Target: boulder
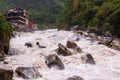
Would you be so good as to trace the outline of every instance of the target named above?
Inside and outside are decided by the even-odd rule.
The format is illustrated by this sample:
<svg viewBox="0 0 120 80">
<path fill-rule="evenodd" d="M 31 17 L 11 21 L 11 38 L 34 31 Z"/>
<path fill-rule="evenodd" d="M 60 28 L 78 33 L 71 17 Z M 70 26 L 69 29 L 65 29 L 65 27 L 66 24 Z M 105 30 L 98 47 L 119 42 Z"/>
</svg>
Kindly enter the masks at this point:
<svg viewBox="0 0 120 80">
<path fill-rule="evenodd" d="M 63 45 L 60 43 L 58 45 L 57 53 L 60 55 L 66 56 L 74 54 L 75 53 L 73 53 L 69 50 Z"/>
<path fill-rule="evenodd" d="M 98 36 L 94 33 L 89 33 L 88 36 L 94 40 L 98 40 Z"/>
<path fill-rule="evenodd" d="M 36 67 L 19 67 L 16 69 L 16 73 L 21 77 L 25 79 L 35 79 L 39 77 L 42 77 L 40 73 L 39 72 Z"/>
<path fill-rule="evenodd" d="M 82 49 L 81 48 L 77 46 L 74 50 L 79 53 L 83 52 L 82 51 Z"/>
<path fill-rule="evenodd" d="M 69 48 L 73 49 L 74 50 L 79 53 L 83 51 L 82 50 L 75 42 L 71 41 L 67 41 L 66 47 Z"/>
<path fill-rule="evenodd" d="M 13 76 L 13 70 L 0 69 L 0 80 L 12 80 Z"/>
<path fill-rule="evenodd" d="M 94 59 L 91 54 L 86 54 L 86 59 L 87 57 L 86 62 L 87 63 L 92 64 L 96 64 L 95 63 Z"/>
<path fill-rule="evenodd" d="M 36 45 L 40 48 L 46 48 L 46 46 L 43 46 L 38 43 L 40 42 L 36 42 Z"/>
<path fill-rule="evenodd" d="M 64 68 L 64 65 L 60 58 L 55 54 L 52 54 L 47 56 L 45 61 L 46 65 L 50 68 L 54 66 L 56 66 L 61 70 L 65 69 Z"/>
<path fill-rule="evenodd" d="M 111 48 L 112 47 L 114 49 L 115 49 L 120 51 L 120 40 L 113 40 Z"/>
<path fill-rule="evenodd" d="M 32 44 L 28 42 L 24 44 L 26 45 L 24 46 L 31 47 L 32 47 Z"/>
<path fill-rule="evenodd" d="M 111 47 L 111 44 L 113 40 L 113 38 L 109 38 L 111 39 L 100 40 L 98 43 L 98 44 L 102 44 L 107 46 L 110 47 Z"/>
<path fill-rule="evenodd" d="M 78 76 L 72 76 L 74 77 L 70 77 L 66 80 L 84 80 L 82 77 Z"/>
<path fill-rule="evenodd" d="M 75 42 L 71 41 L 67 41 L 66 47 L 74 49 L 78 46 L 77 45 Z"/>
</svg>

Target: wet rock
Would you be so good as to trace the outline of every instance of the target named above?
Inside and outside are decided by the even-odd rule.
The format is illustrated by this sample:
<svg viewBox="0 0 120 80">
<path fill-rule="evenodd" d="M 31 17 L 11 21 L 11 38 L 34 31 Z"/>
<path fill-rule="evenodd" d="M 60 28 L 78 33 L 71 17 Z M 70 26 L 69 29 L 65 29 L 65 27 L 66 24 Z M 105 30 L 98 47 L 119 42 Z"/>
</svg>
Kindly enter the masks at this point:
<svg viewBox="0 0 120 80">
<path fill-rule="evenodd" d="M 64 69 L 64 65 L 60 58 L 55 54 L 52 54 L 47 56 L 45 61 L 46 65 L 50 68 L 54 66 L 57 66 L 60 70 Z"/>
<path fill-rule="evenodd" d="M 94 40 L 98 40 L 98 36 L 94 33 L 89 33 L 88 36 Z"/>
<path fill-rule="evenodd" d="M 87 60 L 86 58 L 86 63 L 92 64 L 96 64 L 95 63 L 94 59 L 91 54 L 86 54 Z"/>
<path fill-rule="evenodd" d="M 74 49 L 78 46 L 77 45 L 75 42 L 71 41 L 67 41 L 66 47 Z"/>
<path fill-rule="evenodd" d="M 0 69 L 0 80 L 12 80 L 13 76 L 13 70 L 10 70 Z"/>
<path fill-rule="evenodd" d="M 115 49 L 120 51 L 120 40 L 113 40 L 111 48 Z"/>
<path fill-rule="evenodd" d="M 113 40 L 113 38 L 108 39 L 110 38 L 104 40 L 100 40 L 98 43 L 98 44 L 102 44 L 107 46 L 110 47 L 111 47 L 111 44 Z"/>
<path fill-rule="evenodd" d="M 24 44 L 26 45 L 24 46 L 31 47 L 32 47 L 32 44 L 28 42 Z"/>
<path fill-rule="evenodd" d="M 76 51 L 79 53 L 83 52 L 81 51 L 83 50 L 79 47 L 76 47 L 75 50 Z"/>
<path fill-rule="evenodd" d="M 58 47 L 57 52 L 59 55 L 60 55 L 66 56 L 71 55 L 76 53 L 73 53 L 69 50 L 63 45 L 60 43 L 58 45 L 59 49 Z"/>
<path fill-rule="evenodd" d="M 67 41 L 66 47 L 67 46 L 69 48 L 71 48 L 79 53 L 83 51 L 82 50 L 75 42 L 71 41 Z"/>
<path fill-rule="evenodd" d="M 74 77 L 70 77 L 66 80 L 84 80 L 82 77 L 78 76 L 72 76 Z"/>
<path fill-rule="evenodd" d="M 9 64 L 10 63 L 6 61 L 2 62 L 5 64 Z"/>
<path fill-rule="evenodd" d="M 16 70 L 16 72 L 19 76 L 24 78 L 25 79 L 35 79 L 39 77 L 42 77 L 40 73 L 39 72 L 36 67 L 18 67 Z"/>
<path fill-rule="evenodd" d="M 46 46 L 43 46 L 38 43 L 40 42 L 36 42 L 36 45 L 40 48 L 46 48 Z"/>
</svg>

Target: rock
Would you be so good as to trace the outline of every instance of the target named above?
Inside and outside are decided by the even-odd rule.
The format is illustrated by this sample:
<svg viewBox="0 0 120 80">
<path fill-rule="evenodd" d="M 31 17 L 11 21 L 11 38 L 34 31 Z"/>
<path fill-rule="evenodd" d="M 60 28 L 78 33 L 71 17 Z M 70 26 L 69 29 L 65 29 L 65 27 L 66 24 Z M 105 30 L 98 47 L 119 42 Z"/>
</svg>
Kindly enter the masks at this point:
<svg viewBox="0 0 120 80">
<path fill-rule="evenodd" d="M 40 42 L 36 42 L 36 46 L 37 44 L 39 48 L 46 48 L 46 46 L 43 46 L 38 43 Z"/>
<path fill-rule="evenodd" d="M 110 47 L 111 47 L 111 44 L 113 40 L 111 37 L 111 39 L 101 40 L 97 43 L 100 44 L 102 44 L 107 46 Z"/>
<path fill-rule="evenodd" d="M 66 47 L 74 49 L 78 46 L 77 45 L 75 42 L 71 41 L 67 41 Z"/>
<path fill-rule="evenodd" d="M 120 40 L 113 40 L 111 48 L 112 47 L 114 49 L 115 49 L 120 51 Z"/>
<path fill-rule="evenodd" d="M 16 70 L 16 72 L 19 76 L 24 78 L 25 79 L 35 79 L 39 77 L 42 77 L 40 73 L 39 72 L 36 67 L 18 67 Z"/>
<path fill-rule="evenodd" d="M 52 54 L 47 56 L 45 61 L 46 65 L 50 68 L 54 66 L 56 66 L 61 70 L 65 69 L 64 68 L 64 65 L 60 58 L 55 54 Z"/>
<path fill-rule="evenodd" d="M 12 80 L 13 76 L 13 70 L 10 70 L 0 69 L 0 80 Z"/>
<path fill-rule="evenodd" d="M 57 49 L 57 53 L 60 55 L 66 56 L 74 54 L 75 53 L 73 53 L 69 50 L 63 45 L 60 43 L 58 45 L 59 48 Z"/>
<path fill-rule="evenodd" d="M 86 63 L 92 64 L 96 64 L 95 63 L 94 59 L 91 54 L 86 54 L 87 60 L 86 58 Z"/>
<path fill-rule="evenodd" d="M 79 53 L 83 52 L 81 51 L 83 50 L 79 47 L 76 47 L 75 50 L 76 51 Z"/>
<path fill-rule="evenodd" d="M 78 52 L 78 53 L 82 52 L 82 50 L 75 42 L 71 41 L 67 41 L 66 47 L 71 48 Z"/>
<path fill-rule="evenodd" d="M 74 77 L 70 77 L 66 80 L 84 80 L 82 77 L 78 76 L 72 76 Z"/>
<path fill-rule="evenodd" d="M 98 36 L 94 33 L 89 33 L 89 35 L 88 33 L 89 37 L 93 39 L 94 40 L 98 40 Z"/>
<path fill-rule="evenodd" d="M 28 42 L 24 44 L 26 45 L 24 46 L 31 47 L 32 47 L 32 44 Z"/>
</svg>

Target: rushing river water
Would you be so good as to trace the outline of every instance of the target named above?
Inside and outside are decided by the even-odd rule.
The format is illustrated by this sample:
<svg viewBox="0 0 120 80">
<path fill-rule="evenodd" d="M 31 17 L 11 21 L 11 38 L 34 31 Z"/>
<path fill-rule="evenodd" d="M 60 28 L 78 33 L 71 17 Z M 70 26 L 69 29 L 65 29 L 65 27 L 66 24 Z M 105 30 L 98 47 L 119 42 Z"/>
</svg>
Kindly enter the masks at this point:
<svg viewBox="0 0 120 80">
<path fill-rule="evenodd" d="M 115 50 L 103 45 L 98 45 L 96 41 L 94 42 L 82 37 L 81 38 L 79 41 L 75 41 L 75 43 L 77 43 L 82 50 L 84 52 L 69 56 L 59 56 L 60 58 L 63 62 L 65 66 L 65 69 L 63 70 L 59 70 L 55 68 L 48 68 L 45 63 L 45 57 L 43 56 L 46 56 L 50 54 L 56 54 L 55 49 L 59 48 L 58 47 L 58 43 L 63 43 L 61 44 L 66 45 L 66 42 L 69 40 L 74 40 L 75 37 L 73 32 L 69 31 L 58 31 L 55 29 L 51 29 L 47 30 L 41 31 L 36 31 L 32 33 L 26 32 L 28 33 L 18 32 L 17 31 L 16 37 L 11 39 L 10 46 L 11 51 L 12 51 L 18 55 L 12 55 L 7 57 L 5 60 L 9 64 L 4 64 L 0 66 L 4 67 L 8 67 L 13 69 L 14 71 L 17 67 L 22 66 L 27 66 L 29 67 L 34 66 L 38 67 L 39 71 L 43 77 L 34 80 L 65 80 L 69 77 L 76 75 L 80 76 L 85 80 L 120 80 L 120 51 Z M 84 63 L 81 59 L 81 57 L 85 55 L 86 53 L 90 53 L 93 57 L 96 63 L 95 65 L 88 64 Z M 32 43 L 33 47 L 31 48 L 27 48 L 25 45 L 26 42 L 28 42 Z M 24 80 L 16 75 L 15 73 L 14 76 L 13 80 Z M 42 45 L 47 47 L 45 48 L 39 48 L 36 44 L 36 42 L 38 42 Z"/>
</svg>

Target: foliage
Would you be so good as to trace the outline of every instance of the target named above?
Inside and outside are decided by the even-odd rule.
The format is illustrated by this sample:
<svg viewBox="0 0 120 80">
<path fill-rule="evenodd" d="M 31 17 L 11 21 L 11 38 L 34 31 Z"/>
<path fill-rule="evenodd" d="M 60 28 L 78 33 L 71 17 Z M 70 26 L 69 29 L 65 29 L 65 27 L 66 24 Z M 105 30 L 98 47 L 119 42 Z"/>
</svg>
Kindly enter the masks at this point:
<svg viewBox="0 0 120 80">
<path fill-rule="evenodd" d="M 59 27 L 60 26 L 64 24 L 66 26 L 62 26 L 65 27 L 67 29 L 75 25 L 78 25 L 82 27 L 95 27 L 101 31 L 105 31 L 109 30 L 113 35 L 117 35 L 120 36 L 120 19 L 119 21 L 120 17 L 120 0 L 66 0 L 65 7 L 61 12 L 58 17 L 58 20 L 56 21 Z"/>
<path fill-rule="evenodd" d="M 43 24 L 46 25 L 52 24 L 55 23 L 57 15 L 63 7 L 64 5 L 65 0 L 0 0 L 1 1 L 8 6 L 7 7 L 7 8 L 4 7 L 5 10 L 12 8 L 22 8 L 26 10 L 27 10 L 28 14 L 28 17 L 32 20 L 39 25 Z M 2 12 L 4 12 L 3 9 Z"/>
<path fill-rule="evenodd" d="M 10 36 L 12 32 L 12 27 L 6 23 L 6 22 L 3 16 L 0 15 L 0 42 L 4 43 L 6 40 L 10 39 Z"/>
</svg>

